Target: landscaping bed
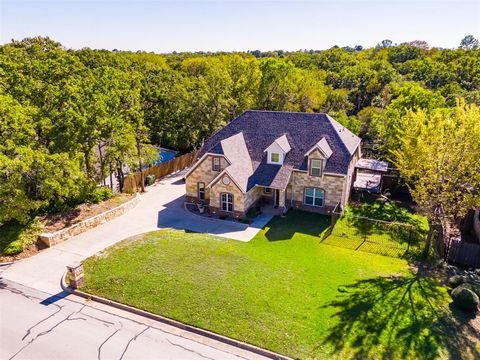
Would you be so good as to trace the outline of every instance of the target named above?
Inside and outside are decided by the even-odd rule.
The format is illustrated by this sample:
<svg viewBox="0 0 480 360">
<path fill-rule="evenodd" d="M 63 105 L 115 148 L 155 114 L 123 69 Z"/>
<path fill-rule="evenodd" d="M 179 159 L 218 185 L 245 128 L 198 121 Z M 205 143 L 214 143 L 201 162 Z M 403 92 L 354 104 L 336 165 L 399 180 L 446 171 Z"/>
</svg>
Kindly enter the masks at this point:
<svg viewBox="0 0 480 360">
<path fill-rule="evenodd" d="M 85 261 L 85 284 L 81 290 L 136 307 L 296 358 L 308 359 L 353 358 L 368 358 L 413 359 L 471 355 L 475 345 L 471 339 L 464 335 L 464 322 L 458 320 L 448 307 L 450 300 L 446 288 L 435 279 L 413 269 L 404 259 L 382 256 L 323 244 L 320 240 L 330 224 L 329 217 L 292 210 L 286 218 L 275 218 L 251 241 L 246 243 L 223 239 L 208 235 L 172 230 L 161 230 L 127 240 Z"/>
<path fill-rule="evenodd" d="M 21 224 L 17 222 L 13 222 L 0 226 L 0 262 L 9 262 L 18 260 L 32 256 L 47 247 L 43 242 L 38 240 L 41 233 L 50 233 L 62 230 L 98 215 L 106 212 L 123 204 L 132 199 L 134 195 L 122 194 L 95 204 L 82 204 L 66 212 L 59 214 L 46 215 L 46 216 L 33 218 L 25 224 Z"/>
<path fill-rule="evenodd" d="M 49 233 L 58 231 L 81 222 L 82 221 L 112 209 L 132 199 L 135 195 L 121 194 L 102 202 L 94 204 L 90 204 L 88 203 L 80 205 L 64 213 L 58 214 L 48 215 L 42 218 L 44 225 L 43 231 Z"/>
</svg>

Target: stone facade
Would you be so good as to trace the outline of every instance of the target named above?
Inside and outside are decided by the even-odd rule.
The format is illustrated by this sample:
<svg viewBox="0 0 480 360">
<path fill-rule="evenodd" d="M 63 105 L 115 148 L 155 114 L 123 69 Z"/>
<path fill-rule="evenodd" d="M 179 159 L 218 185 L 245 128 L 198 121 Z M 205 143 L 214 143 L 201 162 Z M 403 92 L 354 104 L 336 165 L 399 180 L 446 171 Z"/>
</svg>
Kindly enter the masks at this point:
<svg viewBox="0 0 480 360">
<path fill-rule="evenodd" d="M 209 204 L 210 194 L 210 189 L 206 188 L 209 183 L 216 177 L 220 174 L 220 172 L 224 169 L 229 165 L 227 161 L 224 157 L 219 157 L 221 166 L 220 171 L 213 171 L 212 163 L 213 161 L 213 156 L 207 155 L 188 175 L 186 178 L 186 198 L 188 202 L 198 202 L 198 182 L 203 182 L 205 185 L 205 203 Z"/>
<path fill-rule="evenodd" d="M 237 217 L 243 217 L 245 210 L 245 204 L 246 196 L 230 178 L 226 175 L 225 175 L 211 186 L 210 193 L 209 205 L 212 213 L 221 215 Z M 222 193 L 228 193 L 233 195 L 233 213 L 225 212 L 221 210 L 220 198 Z M 229 184 L 227 185 L 222 182 L 223 178 L 229 178 L 230 180 Z"/>
<path fill-rule="evenodd" d="M 340 203 L 343 208 L 346 204 L 349 197 L 353 179 L 354 167 L 360 156 L 360 150 L 356 151 L 349 166 L 347 176 L 341 175 L 334 175 L 322 172 L 321 176 L 311 176 L 308 171 L 293 170 L 288 187 L 284 190 L 279 190 L 279 211 L 282 212 L 286 208 L 292 207 L 300 209 L 328 214 Z M 248 210 L 264 198 L 273 202 L 274 188 L 269 195 L 264 192 L 264 187 L 255 187 L 244 194 L 231 179 L 229 184 L 225 185 L 222 180 L 224 176 L 213 184 L 210 189 L 206 187 L 220 173 L 212 170 L 212 156 L 208 155 L 202 161 L 186 178 L 186 194 L 187 202 L 199 202 L 197 195 L 197 185 L 199 181 L 205 183 L 205 199 L 204 203 L 208 204 L 212 213 L 222 216 L 232 216 L 238 218 L 244 217 Z M 320 207 L 309 206 L 304 204 L 304 192 L 306 187 L 313 187 L 323 189 L 325 193 L 324 206 Z M 229 193 L 233 195 L 234 212 L 223 212 L 220 208 L 220 197 L 222 193 Z M 323 155 L 317 150 L 313 150 L 308 159 L 324 159 Z M 221 157 L 221 170 L 229 165 L 225 158 Z"/>
<path fill-rule="evenodd" d="M 287 190 L 287 206 L 290 206 L 316 212 L 330 212 L 338 203 L 342 204 L 345 184 L 345 177 L 341 176 L 336 176 L 324 174 L 320 177 L 314 177 L 309 175 L 308 172 L 293 171 L 292 176 L 290 181 L 291 187 L 290 191 Z M 322 208 L 310 206 L 304 204 L 304 192 L 306 187 L 314 187 L 323 189 L 325 193 L 324 204 Z"/>
</svg>

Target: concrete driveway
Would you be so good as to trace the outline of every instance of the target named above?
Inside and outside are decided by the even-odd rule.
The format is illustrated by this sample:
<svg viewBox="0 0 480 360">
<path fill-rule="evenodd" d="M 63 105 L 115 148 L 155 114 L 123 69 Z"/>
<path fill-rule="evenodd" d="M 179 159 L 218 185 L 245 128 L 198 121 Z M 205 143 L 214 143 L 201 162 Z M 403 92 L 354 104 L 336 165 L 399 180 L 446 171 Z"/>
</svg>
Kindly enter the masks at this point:
<svg viewBox="0 0 480 360">
<path fill-rule="evenodd" d="M 261 214 L 250 226 L 223 220 L 216 220 L 205 218 L 192 214 L 184 209 L 185 184 L 182 179 L 183 173 L 163 179 L 151 186 L 145 194 L 140 195 L 140 202 L 125 214 L 84 233 L 76 236 L 51 248 L 45 250 L 30 258 L 19 261 L 3 271 L 2 278 L 52 294 L 56 294 L 61 291 L 59 281 L 67 266 L 76 261 L 81 261 L 114 244 L 128 237 L 164 228 L 182 229 L 213 234 L 219 236 L 244 241 L 248 241 L 253 238 L 262 227 L 272 218 L 272 214 Z"/>
<path fill-rule="evenodd" d="M 139 203 L 125 214 L 119 217 L 24 260 L 19 261 L 7 267 L 0 267 L 0 359 L 58 359 L 69 358 L 88 359 L 92 358 L 107 359 L 258 359 L 262 357 L 226 344 L 142 318 L 128 313 L 118 314 L 118 309 L 85 301 L 70 295 L 67 299 L 59 284 L 67 265 L 84 259 L 126 238 L 161 228 L 187 229 L 198 232 L 206 232 L 220 236 L 245 241 L 249 240 L 270 220 L 271 215 L 262 216 L 251 226 L 225 221 L 206 219 L 188 212 L 183 207 L 185 186 L 180 174 L 163 180 L 148 188 L 148 192 L 141 195 Z"/>
</svg>

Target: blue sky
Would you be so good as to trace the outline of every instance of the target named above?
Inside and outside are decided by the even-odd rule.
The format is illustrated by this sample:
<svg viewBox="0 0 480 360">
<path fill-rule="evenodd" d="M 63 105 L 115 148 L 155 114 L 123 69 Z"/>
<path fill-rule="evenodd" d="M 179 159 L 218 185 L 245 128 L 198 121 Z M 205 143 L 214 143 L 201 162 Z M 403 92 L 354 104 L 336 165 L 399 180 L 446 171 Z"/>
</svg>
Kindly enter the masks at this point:
<svg viewBox="0 0 480 360">
<path fill-rule="evenodd" d="M 376 0 L 260 1 L 212 1 L 154 1 L 80 0 L 46 1 L 0 0 L 0 43 L 37 35 L 48 36 L 70 48 L 80 48 L 84 47 L 127 50 L 142 50 L 160 52 L 183 51 L 197 51 L 272 50 L 325 49 L 334 45 L 345 46 L 362 45 L 366 47 L 373 46 L 383 39 L 390 39 L 397 43 L 419 39 L 427 41 L 431 46 L 456 47 L 465 35 L 472 34 L 480 39 L 480 1 L 466 0 Z"/>
</svg>

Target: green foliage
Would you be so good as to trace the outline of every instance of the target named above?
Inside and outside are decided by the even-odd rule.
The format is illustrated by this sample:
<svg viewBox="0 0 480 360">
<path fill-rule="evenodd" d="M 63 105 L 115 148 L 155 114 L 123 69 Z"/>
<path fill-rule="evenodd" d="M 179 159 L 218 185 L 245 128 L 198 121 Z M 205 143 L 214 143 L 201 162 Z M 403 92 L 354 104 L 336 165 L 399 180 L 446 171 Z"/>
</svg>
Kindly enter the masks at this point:
<svg viewBox="0 0 480 360">
<path fill-rule="evenodd" d="M 329 113 L 354 132 L 374 142 L 371 156 L 387 158 L 400 147 L 398 139 L 405 131 L 408 111 L 422 109 L 428 114 L 438 108 L 453 108 L 462 97 L 470 104 L 480 104 L 480 51 L 474 38 L 470 36 L 462 40 L 461 49 L 453 50 L 430 49 L 423 41 L 415 41 L 397 46 L 386 40 L 373 49 L 349 48 L 334 48 L 323 51 L 295 52 L 276 51 L 270 52 L 199 54 L 188 53 L 163 55 L 146 53 L 112 52 L 104 50 L 65 50 L 62 45 L 48 38 L 29 38 L 0 46 L 0 137 L 0 222 L 15 220 L 26 222 L 34 212 L 63 209 L 85 200 L 98 183 L 114 172 L 121 189 L 124 181 L 123 169 L 138 169 L 151 162 L 157 157 L 154 144 L 185 151 L 197 148 L 216 131 L 247 109 L 256 109 Z"/>
<path fill-rule="evenodd" d="M 15 255 L 20 253 L 29 246 L 37 241 L 38 236 L 41 232 L 43 225 L 41 221 L 37 218 L 30 219 L 24 224 L 14 221 L 6 223 L 0 226 L 0 254 L 10 256 Z"/>
<path fill-rule="evenodd" d="M 479 298 L 472 290 L 465 286 L 461 285 L 452 290 L 451 295 L 454 304 L 459 308 L 468 312 L 477 312 L 479 303 Z"/>
<path fill-rule="evenodd" d="M 479 159 L 480 149 L 480 108 L 460 102 L 454 109 L 439 109 L 431 111 L 421 110 L 409 112 L 403 119 L 403 133 L 398 139 L 398 150 L 391 152 L 394 162 L 401 174 L 406 180 L 414 199 L 431 221 L 438 221 L 441 214 L 441 208 L 446 216 L 454 220 L 463 217 L 468 209 L 474 209 L 480 202 L 480 163 Z"/>
<path fill-rule="evenodd" d="M 464 283 L 465 283 L 465 277 L 461 275 L 453 275 L 448 279 L 448 283 L 451 288 L 455 288 Z"/>
<path fill-rule="evenodd" d="M 86 197 L 86 202 L 95 204 L 109 199 L 113 197 L 113 193 L 111 189 L 109 187 L 103 186 L 102 187 L 98 187 L 94 189 L 92 193 L 88 194 L 87 199 Z"/>
</svg>

